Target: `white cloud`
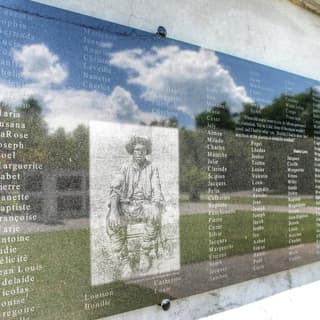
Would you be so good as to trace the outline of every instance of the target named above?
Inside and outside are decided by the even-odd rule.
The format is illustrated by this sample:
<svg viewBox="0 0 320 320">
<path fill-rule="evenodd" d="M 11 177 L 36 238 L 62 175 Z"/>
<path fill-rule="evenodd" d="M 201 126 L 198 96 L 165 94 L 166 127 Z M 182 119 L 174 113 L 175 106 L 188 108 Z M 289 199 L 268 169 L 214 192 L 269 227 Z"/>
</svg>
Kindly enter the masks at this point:
<svg viewBox="0 0 320 320">
<path fill-rule="evenodd" d="M 83 89 L 56 89 L 49 85 L 54 84 L 62 83 L 68 75 L 66 69 L 59 61 L 59 57 L 51 52 L 44 44 L 35 44 L 33 45 L 27 45 L 18 50 L 13 50 L 13 58 L 22 68 L 22 74 L 24 78 L 32 81 L 31 84 L 20 87 L 11 87 L 5 84 L 0 84 L 0 101 L 8 104 L 14 107 L 21 105 L 23 101 L 31 97 L 37 98 L 43 108 L 44 117 L 47 122 L 50 129 L 53 130 L 62 127 L 69 131 L 74 129 L 81 124 L 88 125 L 89 120 L 102 120 L 122 122 L 138 123 L 142 121 L 148 123 L 153 120 L 158 120 L 162 117 L 155 113 L 141 111 L 135 102 L 130 92 L 117 85 L 109 95 L 96 91 L 91 91 Z M 111 46 L 106 43 L 105 46 Z"/>
<path fill-rule="evenodd" d="M 150 50 L 137 49 L 125 50 L 113 53 L 110 59 L 111 64 L 128 72 L 128 83 L 139 85 L 142 89 L 142 97 L 149 101 L 165 100 L 174 108 L 184 112 L 192 116 L 197 113 L 206 108 L 225 101 L 230 106 L 232 111 L 240 111 L 242 108 L 242 103 L 251 101 L 244 87 L 236 84 L 229 72 L 220 65 L 217 56 L 212 52 L 207 50 L 201 49 L 197 51 L 187 50 L 183 50 L 176 46 L 169 46 L 164 48 L 154 47 Z"/>
<path fill-rule="evenodd" d="M 72 89 L 59 91 L 50 91 L 45 94 L 44 99 L 44 104 L 49 112 L 46 119 L 52 128 L 63 127 L 72 130 L 80 124 L 86 124 L 87 126 L 89 120 L 104 120 L 122 122 L 133 122 L 137 123 L 141 121 L 147 121 L 154 116 L 151 114 L 141 112 L 132 97 L 130 93 L 121 87 L 115 87 L 110 95 L 106 95 L 97 91 L 77 90 Z"/>
<path fill-rule="evenodd" d="M 59 84 L 63 82 L 67 78 L 68 74 L 67 69 L 64 65 L 59 62 L 59 57 L 55 54 L 50 51 L 46 45 L 42 44 L 34 44 L 30 45 L 25 45 L 18 49 L 13 49 L 13 57 L 15 61 L 22 69 L 22 76 L 26 79 L 42 85 Z"/>
<path fill-rule="evenodd" d="M 68 132 L 74 129 L 81 124 L 88 125 L 90 120 L 99 120 L 136 123 L 143 121 L 147 123 L 155 119 L 159 120 L 160 118 L 157 114 L 153 113 L 143 112 L 139 109 L 129 92 L 123 88 L 117 85 L 109 96 L 96 91 L 79 90 L 75 89 L 63 89 L 59 90 L 48 88 L 29 86 L 18 88 L 6 86 L 0 84 L 0 100 L 12 106 L 17 106 L 21 104 L 23 100 L 32 97 L 37 98 L 44 110 L 44 117 L 52 131 L 60 127 L 65 128 Z"/>
</svg>

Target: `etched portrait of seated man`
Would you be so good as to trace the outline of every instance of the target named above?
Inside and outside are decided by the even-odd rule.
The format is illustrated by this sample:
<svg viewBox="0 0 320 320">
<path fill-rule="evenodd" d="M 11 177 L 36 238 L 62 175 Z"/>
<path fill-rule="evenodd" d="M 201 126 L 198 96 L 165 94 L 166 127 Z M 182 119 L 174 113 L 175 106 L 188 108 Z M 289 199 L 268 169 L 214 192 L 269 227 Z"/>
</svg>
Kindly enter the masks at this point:
<svg viewBox="0 0 320 320">
<path fill-rule="evenodd" d="M 90 126 L 90 219 L 91 257 L 92 285 L 99 285 L 117 281 L 137 280 L 170 272 L 180 270 L 179 193 L 179 149 L 178 130 L 174 128 L 96 121 L 91 121 Z"/>
<path fill-rule="evenodd" d="M 115 274 L 121 275 L 147 271 L 152 267 L 155 260 L 161 256 L 161 251 L 164 245 L 161 234 L 161 216 L 165 208 L 165 201 L 162 193 L 159 172 L 147 158 L 152 153 L 152 144 L 150 139 L 139 136 L 133 136 L 125 146 L 127 153 L 132 156 L 129 162 L 123 165 L 119 173 L 115 175 L 110 187 L 108 211 L 107 218 L 107 232 L 113 240 L 114 247 L 114 252 L 113 257 L 118 260 L 118 267 Z"/>
<path fill-rule="evenodd" d="M 108 221 L 108 225 L 114 225 L 126 223 L 140 222 L 160 219 L 161 212 L 164 208 L 165 201 L 161 190 L 161 186 L 158 169 L 152 165 L 151 161 L 146 158 L 152 152 L 152 145 L 150 139 L 143 137 L 133 136 L 127 144 L 126 147 L 127 152 L 132 156 L 132 161 L 122 167 L 120 172 L 113 181 L 110 189 L 110 199 Z"/>
</svg>

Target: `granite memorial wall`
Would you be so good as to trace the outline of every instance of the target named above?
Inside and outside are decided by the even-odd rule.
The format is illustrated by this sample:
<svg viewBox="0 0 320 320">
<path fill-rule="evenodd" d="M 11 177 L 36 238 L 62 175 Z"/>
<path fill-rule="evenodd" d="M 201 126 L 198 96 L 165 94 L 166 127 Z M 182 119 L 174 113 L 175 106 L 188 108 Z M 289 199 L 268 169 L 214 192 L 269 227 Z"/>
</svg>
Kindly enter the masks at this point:
<svg viewBox="0 0 320 320">
<path fill-rule="evenodd" d="M 317 81 L 193 45 L 108 22 L 27 1 L 12 1 L 0 0 L 0 13 L 0 243 L 1 319 L 97 319 L 160 303 L 166 299 L 171 301 L 319 261 L 320 253 L 320 87 Z"/>
</svg>

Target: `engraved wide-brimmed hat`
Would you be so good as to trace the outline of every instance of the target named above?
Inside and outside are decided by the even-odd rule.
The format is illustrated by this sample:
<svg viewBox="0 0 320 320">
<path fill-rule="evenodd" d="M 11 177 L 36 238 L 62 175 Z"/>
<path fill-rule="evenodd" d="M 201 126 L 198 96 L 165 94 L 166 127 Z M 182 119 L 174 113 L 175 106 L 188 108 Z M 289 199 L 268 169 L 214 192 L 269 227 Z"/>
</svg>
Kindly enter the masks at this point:
<svg viewBox="0 0 320 320">
<path fill-rule="evenodd" d="M 152 144 L 151 139 L 141 136 L 133 136 L 126 145 L 126 149 L 129 154 L 133 154 L 134 149 L 137 144 L 145 145 L 147 154 L 150 154 L 152 151 Z"/>
</svg>

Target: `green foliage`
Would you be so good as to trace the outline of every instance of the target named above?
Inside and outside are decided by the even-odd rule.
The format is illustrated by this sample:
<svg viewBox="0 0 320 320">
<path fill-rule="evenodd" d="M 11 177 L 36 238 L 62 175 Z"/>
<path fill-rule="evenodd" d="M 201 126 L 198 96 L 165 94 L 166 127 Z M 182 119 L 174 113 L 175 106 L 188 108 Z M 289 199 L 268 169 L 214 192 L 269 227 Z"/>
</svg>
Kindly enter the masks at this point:
<svg viewBox="0 0 320 320">
<path fill-rule="evenodd" d="M 261 113 L 262 118 L 269 119 L 273 120 L 286 121 L 286 95 L 282 94 L 281 96 L 276 98 L 271 105 L 269 105 L 264 108 L 262 108 Z"/>
<path fill-rule="evenodd" d="M 19 151 L 18 156 L 21 161 L 38 161 L 44 163 L 47 161 L 47 142 L 46 138 L 48 135 L 48 130 L 46 122 L 43 118 L 41 105 L 35 98 L 31 97 L 23 101 L 22 105 L 17 108 L 17 110 L 21 115 L 21 121 L 25 123 L 26 128 L 23 132 L 28 133 L 29 137 L 28 139 L 27 148 Z"/>
<path fill-rule="evenodd" d="M 85 169 L 88 167 L 89 151 L 89 132 L 88 127 L 87 127 L 83 125 L 80 125 L 73 131 L 72 136 L 74 147 L 74 153 L 73 160 L 78 168 Z"/>
<path fill-rule="evenodd" d="M 189 200 L 192 201 L 199 201 L 200 199 L 200 193 L 201 191 L 206 189 L 208 184 L 208 175 L 206 171 L 195 166 L 190 166 L 192 167 L 187 167 L 180 178 L 180 185 L 182 190 L 186 192 L 189 192 Z"/>
<path fill-rule="evenodd" d="M 18 122 L 24 123 L 26 128 L 22 132 L 29 134 L 25 149 L 18 150 L 17 157 L 20 161 L 28 162 L 35 161 L 41 162 L 47 168 L 80 169 L 88 169 L 89 165 L 89 131 L 87 127 L 83 125 L 79 125 L 74 131 L 67 133 L 63 128 L 59 128 L 54 132 L 50 134 L 47 124 L 44 119 L 41 105 L 37 99 L 30 97 L 15 109 L 22 115 Z M 0 105 L 2 111 L 13 111 L 13 108 L 1 102 Z M 19 120 L 9 119 L 12 122 Z"/>
<path fill-rule="evenodd" d="M 180 163 L 180 187 L 182 192 L 189 192 L 189 200 L 196 201 L 200 200 L 200 192 L 206 191 L 208 178 L 207 167 L 207 136 L 205 130 L 190 130 L 183 128 L 179 131 Z"/>
<path fill-rule="evenodd" d="M 153 120 L 150 124 L 150 126 L 170 127 L 174 127 L 172 128 L 178 127 L 178 119 L 176 117 L 172 117 L 168 119 L 158 120 Z M 141 125 L 146 125 L 146 123 L 144 122 L 140 122 Z"/>
<path fill-rule="evenodd" d="M 74 131 L 70 133 L 66 133 L 64 129 L 62 128 L 57 129 L 55 132 L 48 137 L 48 143 L 49 147 L 48 154 L 48 163 L 49 167 L 53 168 L 76 169 L 88 169 L 89 153 L 89 135 L 88 128 L 80 124 Z"/>
<path fill-rule="evenodd" d="M 234 118 L 235 114 L 232 115 L 229 106 L 224 102 L 223 102 L 218 106 L 216 106 L 212 107 L 210 111 L 206 111 L 202 112 L 195 116 L 196 127 L 199 128 L 207 128 L 208 124 L 212 124 L 213 122 L 212 118 L 214 114 L 216 114 L 219 121 L 215 120 L 214 121 L 216 128 L 221 128 L 234 131 L 236 124 Z"/>
</svg>

